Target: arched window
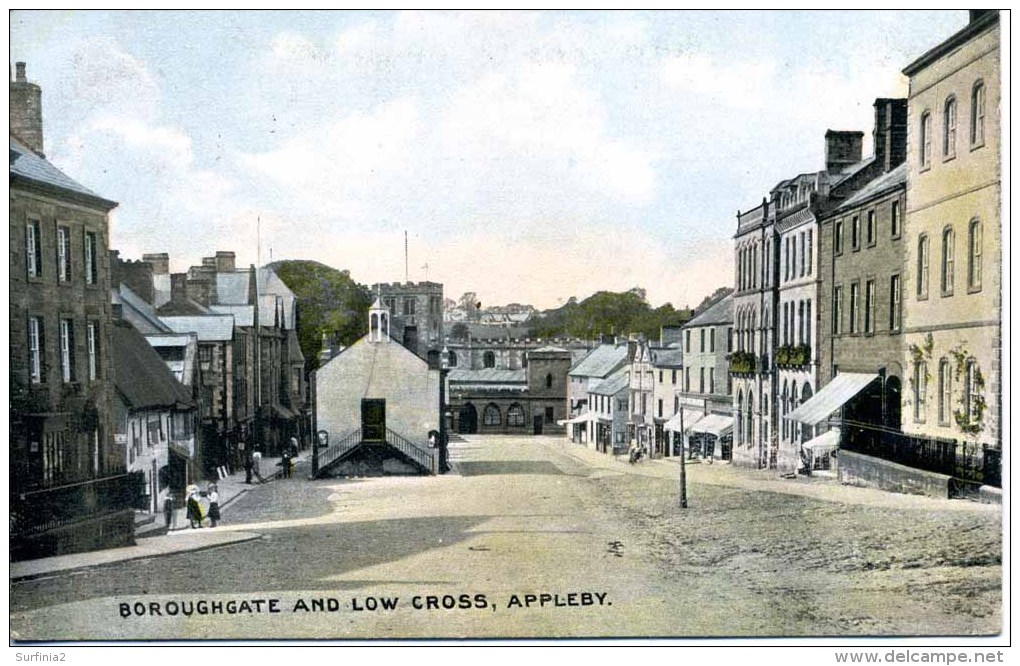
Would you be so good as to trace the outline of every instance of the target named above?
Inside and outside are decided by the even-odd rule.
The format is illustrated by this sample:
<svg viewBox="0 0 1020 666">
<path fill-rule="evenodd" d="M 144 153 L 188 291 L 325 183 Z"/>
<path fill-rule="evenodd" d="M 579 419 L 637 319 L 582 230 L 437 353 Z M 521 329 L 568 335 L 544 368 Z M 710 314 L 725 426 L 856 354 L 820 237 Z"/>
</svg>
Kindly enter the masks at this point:
<svg viewBox="0 0 1020 666">
<path fill-rule="evenodd" d="M 943 154 L 947 159 L 955 156 L 956 129 L 957 123 L 957 107 L 955 97 L 950 96 L 945 103 L 943 113 Z"/>
<path fill-rule="evenodd" d="M 448 351 L 448 359 L 449 367 L 457 367 L 457 354 L 453 351 Z"/>
<path fill-rule="evenodd" d="M 976 147 L 983 145 L 984 141 L 985 96 L 985 88 L 982 81 L 979 81 L 974 84 L 972 91 L 971 104 L 971 113 L 970 136 L 971 144 Z"/>
<path fill-rule="evenodd" d="M 981 406 L 983 399 L 981 388 L 982 381 L 976 360 L 971 359 L 966 362 L 964 379 L 965 413 L 965 417 L 968 424 L 977 424 L 981 415 Z"/>
<path fill-rule="evenodd" d="M 968 288 L 972 290 L 977 290 L 981 288 L 982 270 L 982 228 L 980 220 L 975 219 L 970 222 L 968 237 Z"/>
<path fill-rule="evenodd" d="M 483 414 L 483 424 L 487 426 L 498 426 L 502 424 L 501 413 L 497 405 L 493 403 L 489 403 L 485 408 Z"/>
<path fill-rule="evenodd" d="M 929 249 L 929 240 L 927 234 L 923 234 L 918 238 L 917 259 L 917 294 L 918 298 L 926 298 L 928 294 Z"/>
<path fill-rule="evenodd" d="M 525 416 L 524 411 L 520 404 L 514 403 L 508 408 L 507 415 L 507 426 L 512 427 L 523 427 L 525 424 Z"/>
<path fill-rule="evenodd" d="M 921 168 L 930 166 L 931 158 L 931 114 L 928 110 L 921 115 L 920 126 L 920 138 L 919 147 L 920 151 L 919 158 Z"/>
<path fill-rule="evenodd" d="M 746 443 L 749 445 L 753 444 L 754 440 L 753 433 L 753 410 L 754 408 L 753 393 L 750 389 L 747 396 L 747 406 L 745 420 L 745 430 L 744 435 L 746 439 Z"/>
<path fill-rule="evenodd" d="M 743 443 L 743 391 L 738 389 L 737 398 L 737 406 L 735 418 L 736 430 L 736 441 L 738 444 Z"/>
<path fill-rule="evenodd" d="M 483 355 L 483 364 L 484 368 L 495 368 L 495 356 L 494 352 L 490 351 L 486 351 Z"/>
<path fill-rule="evenodd" d="M 781 423 L 781 432 L 784 439 L 787 437 L 788 429 L 788 423 L 784 417 L 788 411 L 788 385 L 786 381 L 784 381 L 781 398 L 779 418 Z"/>
<path fill-rule="evenodd" d="M 948 359 L 942 358 L 939 364 L 939 385 L 938 412 L 940 424 L 949 425 L 952 400 L 952 377 L 951 366 Z"/>
<path fill-rule="evenodd" d="M 551 374 L 552 373 L 547 373 L 546 377 L 545 378 L 545 384 L 546 388 L 551 388 L 553 383 L 553 378 Z"/>
<path fill-rule="evenodd" d="M 942 237 L 941 290 L 943 295 L 950 295 L 953 293 L 954 273 L 955 235 L 951 227 L 946 227 L 943 232 Z"/>
<path fill-rule="evenodd" d="M 379 327 L 379 314 L 373 313 L 370 318 L 371 326 L 371 332 L 372 334 L 371 339 L 376 339 Z"/>
</svg>

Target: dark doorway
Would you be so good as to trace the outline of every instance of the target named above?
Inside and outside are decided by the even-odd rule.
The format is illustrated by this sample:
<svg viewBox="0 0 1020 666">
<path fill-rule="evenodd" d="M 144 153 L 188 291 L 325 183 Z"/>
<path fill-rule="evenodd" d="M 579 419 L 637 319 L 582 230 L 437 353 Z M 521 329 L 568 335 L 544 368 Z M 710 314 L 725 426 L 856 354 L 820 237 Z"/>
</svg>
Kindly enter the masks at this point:
<svg viewBox="0 0 1020 666">
<path fill-rule="evenodd" d="M 478 425 L 478 415 L 475 406 L 471 403 L 467 403 L 460 409 L 458 423 L 458 433 L 463 434 L 472 434 L 477 433 Z"/>
<path fill-rule="evenodd" d="M 535 415 L 533 418 L 533 432 L 535 435 L 539 435 L 543 434 L 543 430 L 544 420 L 542 415 Z"/>
<path fill-rule="evenodd" d="M 900 379 L 896 376 L 890 376 L 886 381 L 886 426 L 898 430 L 900 429 L 901 420 L 901 384 Z"/>
<path fill-rule="evenodd" d="M 365 441 L 373 441 L 378 442 L 385 441 L 386 433 L 385 410 L 385 400 L 381 399 L 363 399 L 361 408 L 362 432 L 362 439 Z"/>
</svg>

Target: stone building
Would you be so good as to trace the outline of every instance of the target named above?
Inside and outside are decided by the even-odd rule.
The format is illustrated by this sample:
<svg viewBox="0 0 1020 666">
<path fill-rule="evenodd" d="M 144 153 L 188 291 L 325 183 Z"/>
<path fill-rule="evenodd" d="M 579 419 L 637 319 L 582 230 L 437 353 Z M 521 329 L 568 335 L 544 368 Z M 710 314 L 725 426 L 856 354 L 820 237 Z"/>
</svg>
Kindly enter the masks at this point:
<svg viewBox="0 0 1020 666">
<path fill-rule="evenodd" d="M 393 315 L 392 332 L 407 348 L 433 363 L 435 367 L 439 367 L 439 352 L 444 342 L 443 287 L 441 283 L 423 281 L 416 283 L 412 282 L 398 283 L 379 283 L 372 285 L 372 293 L 377 296 Z"/>
<path fill-rule="evenodd" d="M 617 455 L 627 452 L 630 381 L 628 368 L 622 368 L 603 380 L 588 382 L 589 405 L 587 430 L 595 435 L 589 441 L 589 447 L 609 455 Z"/>
<path fill-rule="evenodd" d="M 733 436 L 735 420 L 739 431 L 746 427 L 740 419 L 751 419 L 744 399 L 751 400 L 751 390 L 736 399 L 738 410 L 733 410 L 734 400 L 731 394 L 728 357 L 732 350 L 733 330 L 733 294 L 729 292 L 683 326 L 683 378 L 678 407 L 685 411 L 683 429 L 676 422 L 669 428 L 679 434 L 695 452 L 730 460 L 735 441 L 745 450 L 749 448 L 750 439 L 738 439 Z"/>
<path fill-rule="evenodd" d="M 681 408 L 681 394 L 683 371 L 683 356 L 682 343 L 678 341 L 666 347 L 650 347 L 651 363 L 653 374 L 652 407 L 653 435 L 649 452 L 653 457 L 662 456 L 668 457 L 678 453 L 672 444 L 672 440 L 665 426 Z"/>
<path fill-rule="evenodd" d="M 442 467 L 441 452 L 445 444 L 445 429 L 442 412 L 444 399 L 442 370 L 430 367 L 427 362 L 391 335 L 389 310 L 378 298 L 369 310 L 370 327 L 367 334 L 324 364 L 315 372 L 315 385 L 317 428 L 328 433 L 328 447 L 316 452 L 315 468 L 318 475 L 394 475 L 439 473 Z"/>
<path fill-rule="evenodd" d="M 567 429 L 567 435 L 574 443 L 589 444 L 594 448 L 595 432 L 591 427 L 591 418 L 587 415 L 591 408 L 589 387 L 603 380 L 628 365 L 633 351 L 629 344 L 611 341 L 600 344 L 574 363 L 568 372 L 567 397 L 567 418 L 564 424 Z"/>
<path fill-rule="evenodd" d="M 44 156 L 40 87 L 26 80 L 25 63 L 16 63 L 16 79 L 10 82 L 9 201 L 9 298 L 11 542 L 12 558 L 35 557 L 133 543 L 132 506 L 139 488 L 124 467 L 124 446 L 114 440 L 111 414 L 113 389 L 110 373 L 112 308 L 110 300 L 109 231 L 108 214 L 117 204 L 90 191 L 55 167 Z"/>
<path fill-rule="evenodd" d="M 972 11 L 970 24 L 914 61 L 902 71 L 909 77 L 906 216 L 902 240 L 906 256 L 903 278 L 903 366 L 907 375 L 902 408 L 902 430 L 916 436 L 946 438 L 967 444 L 980 458 L 983 446 L 992 450 L 997 460 L 1001 448 L 1002 302 L 1001 255 L 1000 32 L 998 11 Z"/>
</svg>

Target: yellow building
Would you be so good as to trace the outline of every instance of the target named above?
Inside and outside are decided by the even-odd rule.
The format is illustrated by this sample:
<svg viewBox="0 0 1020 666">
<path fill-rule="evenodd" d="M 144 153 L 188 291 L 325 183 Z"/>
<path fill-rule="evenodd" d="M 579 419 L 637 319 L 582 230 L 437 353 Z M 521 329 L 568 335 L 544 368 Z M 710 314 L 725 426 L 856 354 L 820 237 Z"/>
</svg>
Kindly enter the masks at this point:
<svg viewBox="0 0 1020 666">
<path fill-rule="evenodd" d="M 907 434 L 966 442 L 968 451 L 981 451 L 982 445 L 1001 450 L 1001 317 L 1000 28 L 998 11 L 972 11 L 969 25 L 903 69 L 909 78 L 906 218 L 904 227 L 906 252 L 902 298 L 907 384 L 903 393 L 902 428 Z"/>
</svg>

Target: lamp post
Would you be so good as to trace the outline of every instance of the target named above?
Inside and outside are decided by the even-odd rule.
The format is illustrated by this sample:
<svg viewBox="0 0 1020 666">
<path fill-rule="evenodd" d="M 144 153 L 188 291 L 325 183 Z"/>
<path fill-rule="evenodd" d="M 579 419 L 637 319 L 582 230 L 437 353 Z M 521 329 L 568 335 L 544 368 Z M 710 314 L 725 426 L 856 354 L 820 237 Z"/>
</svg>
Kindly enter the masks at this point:
<svg viewBox="0 0 1020 666">
<path fill-rule="evenodd" d="M 680 508 L 684 509 L 688 508 L 686 475 L 686 447 L 683 409 L 681 404 L 680 417 L 680 439 L 681 449 L 680 482 Z"/>
</svg>

